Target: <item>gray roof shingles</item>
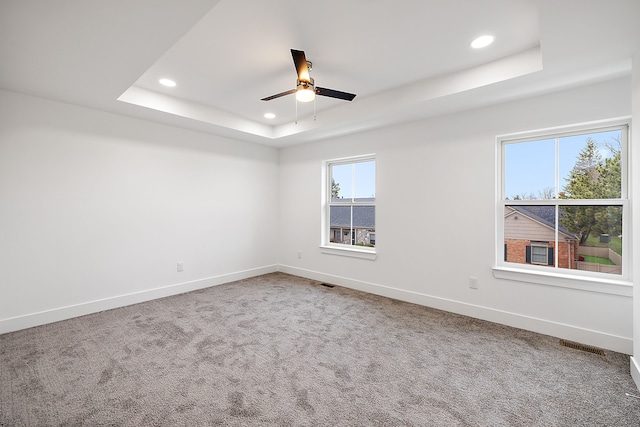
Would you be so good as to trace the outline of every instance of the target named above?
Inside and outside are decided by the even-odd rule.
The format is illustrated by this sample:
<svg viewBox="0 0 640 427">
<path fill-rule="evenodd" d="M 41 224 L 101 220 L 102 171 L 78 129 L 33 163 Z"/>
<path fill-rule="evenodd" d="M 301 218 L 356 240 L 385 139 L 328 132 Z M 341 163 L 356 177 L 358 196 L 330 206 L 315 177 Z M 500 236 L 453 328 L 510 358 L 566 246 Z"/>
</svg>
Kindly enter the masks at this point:
<svg viewBox="0 0 640 427">
<path fill-rule="evenodd" d="M 375 229 L 375 206 L 366 206 L 353 206 L 353 227 L 358 228 Z M 334 206 L 336 205 L 330 207 L 330 227 L 339 227 L 348 228 L 351 224 L 351 206 Z"/>
</svg>

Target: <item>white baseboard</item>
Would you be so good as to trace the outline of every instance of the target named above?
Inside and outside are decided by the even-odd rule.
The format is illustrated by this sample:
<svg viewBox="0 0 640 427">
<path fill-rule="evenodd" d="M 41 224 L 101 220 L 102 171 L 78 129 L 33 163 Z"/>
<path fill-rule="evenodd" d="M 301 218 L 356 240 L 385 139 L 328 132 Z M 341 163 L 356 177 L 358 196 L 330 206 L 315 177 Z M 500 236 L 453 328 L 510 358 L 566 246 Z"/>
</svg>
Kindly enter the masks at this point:
<svg viewBox="0 0 640 427">
<path fill-rule="evenodd" d="M 72 318 L 111 309 L 201 289 L 265 274 L 279 271 L 278 265 L 271 265 L 262 267 L 181 283 L 166 286 L 118 296 L 83 303 L 0 320 L 0 334 L 19 330 Z"/>
<path fill-rule="evenodd" d="M 640 391 L 640 366 L 639 362 L 634 356 L 630 357 L 630 367 L 631 375 L 639 391 Z"/>
<path fill-rule="evenodd" d="M 337 285 L 390 298 L 426 306 L 522 329 L 598 347 L 630 355 L 633 348 L 633 339 L 614 335 L 523 315 L 424 294 L 381 285 L 299 268 L 291 266 L 280 265 L 281 272 Z"/>
</svg>

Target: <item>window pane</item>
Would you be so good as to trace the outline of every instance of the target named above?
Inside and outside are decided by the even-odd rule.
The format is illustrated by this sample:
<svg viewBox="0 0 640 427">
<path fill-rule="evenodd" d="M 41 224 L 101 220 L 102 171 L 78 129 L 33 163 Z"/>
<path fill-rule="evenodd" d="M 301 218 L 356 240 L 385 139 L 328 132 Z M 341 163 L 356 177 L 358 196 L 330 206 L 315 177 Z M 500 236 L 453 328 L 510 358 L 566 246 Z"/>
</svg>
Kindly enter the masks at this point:
<svg viewBox="0 0 640 427">
<path fill-rule="evenodd" d="M 592 133 L 560 138 L 559 143 L 559 172 L 561 179 L 561 198 L 586 199 L 621 198 L 621 177 L 620 158 L 622 143 L 622 134 L 621 130 L 612 131 Z"/>
<path fill-rule="evenodd" d="M 335 243 L 340 243 L 350 245 L 351 243 L 352 228 L 351 223 L 351 206 L 330 206 L 330 242 Z"/>
<path fill-rule="evenodd" d="M 330 165 L 331 185 L 331 203 L 338 203 L 343 202 L 350 203 L 352 198 L 353 164 Z"/>
<path fill-rule="evenodd" d="M 560 261 L 560 267 L 614 274 L 622 274 L 622 206 L 560 206 L 560 230 L 567 233 L 560 234 L 560 242 L 564 237 L 567 242 L 567 258 L 571 261 L 564 264 Z M 573 236 L 571 240 L 566 235 Z"/>
<path fill-rule="evenodd" d="M 351 228 L 351 206 L 331 206 L 330 211 L 330 224 L 332 228 L 334 227 Z"/>
<path fill-rule="evenodd" d="M 582 270 L 613 274 L 622 274 L 622 206 L 617 205 L 603 206 L 558 206 L 559 219 L 556 238 L 556 206 L 505 206 L 504 221 L 504 258 L 506 262 L 554 266 L 557 258 L 557 268 Z"/>
<path fill-rule="evenodd" d="M 552 199 L 555 195 L 555 139 L 554 139 L 505 144 L 505 173 L 504 177 L 505 183 L 505 198 L 511 200 Z"/>
<path fill-rule="evenodd" d="M 359 199 L 358 201 L 364 201 L 361 199 L 370 200 L 375 200 L 375 161 L 370 161 L 366 162 L 354 163 L 355 172 L 354 193 L 354 198 Z"/>
<path fill-rule="evenodd" d="M 330 243 L 340 243 L 348 245 L 367 246 L 375 246 L 375 206 L 331 206 L 330 211 Z"/>
<path fill-rule="evenodd" d="M 552 205 L 546 206 L 537 206 L 505 206 L 504 219 L 504 241 L 505 261 L 514 263 L 527 264 L 540 264 L 553 266 L 555 261 L 555 239 L 556 207 Z"/>
<path fill-rule="evenodd" d="M 375 246 L 375 206 L 353 206 L 353 227 L 355 231 L 354 234 L 353 244 L 360 246 Z M 371 235 L 373 232 L 373 242 Z"/>
</svg>

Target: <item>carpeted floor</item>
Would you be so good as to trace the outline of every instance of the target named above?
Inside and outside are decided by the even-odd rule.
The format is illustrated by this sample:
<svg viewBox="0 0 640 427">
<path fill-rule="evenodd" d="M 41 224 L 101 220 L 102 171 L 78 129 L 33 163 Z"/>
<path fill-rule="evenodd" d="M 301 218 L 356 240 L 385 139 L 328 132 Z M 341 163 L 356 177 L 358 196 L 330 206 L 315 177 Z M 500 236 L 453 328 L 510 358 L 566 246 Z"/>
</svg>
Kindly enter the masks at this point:
<svg viewBox="0 0 640 427">
<path fill-rule="evenodd" d="M 603 356 L 560 346 L 558 339 L 337 287 L 329 288 L 316 282 L 279 273 L 275 273 L 212 288 L 117 309 L 0 336 L 0 426 L 74 425 L 177 426 L 536 426 L 640 426 L 640 400 L 626 396 L 625 392 L 639 394 L 630 376 L 628 356 L 611 352 Z"/>
</svg>

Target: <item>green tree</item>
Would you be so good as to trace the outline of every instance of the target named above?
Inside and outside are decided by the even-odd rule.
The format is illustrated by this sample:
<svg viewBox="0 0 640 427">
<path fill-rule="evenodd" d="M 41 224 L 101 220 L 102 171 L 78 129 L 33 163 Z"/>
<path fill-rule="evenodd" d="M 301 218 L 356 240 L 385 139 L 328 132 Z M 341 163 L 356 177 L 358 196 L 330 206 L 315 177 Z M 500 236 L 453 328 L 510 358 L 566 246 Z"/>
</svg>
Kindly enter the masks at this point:
<svg viewBox="0 0 640 427">
<path fill-rule="evenodd" d="M 607 158 L 598 167 L 598 187 L 599 193 L 598 197 L 602 199 L 615 199 L 621 197 L 621 176 L 620 153 L 618 150 L 612 158 Z M 622 223 L 622 210 L 620 206 L 602 206 L 595 212 L 596 222 L 594 231 L 600 234 L 618 235 L 622 233 L 621 227 Z"/>
<path fill-rule="evenodd" d="M 332 178 L 331 185 L 331 197 L 334 198 L 339 198 L 340 187 L 338 183 Z"/>
<path fill-rule="evenodd" d="M 566 179 L 567 183 L 563 188 L 562 198 L 571 199 L 590 199 L 597 198 L 598 165 L 601 161 L 601 156 L 598 150 L 596 141 L 591 138 L 587 138 L 585 145 L 578 155 L 576 162 L 569 175 Z M 583 245 L 587 240 L 596 222 L 595 211 L 592 206 L 567 206 L 563 208 L 563 215 L 560 221 L 568 230 L 577 235 L 580 239 L 580 245 Z"/>
<path fill-rule="evenodd" d="M 599 192 L 598 197 L 603 199 L 620 198 L 621 196 L 621 167 L 620 160 L 621 154 L 618 150 L 611 158 L 607 158 L 597 166 L 597 170 L 598 188 Z"/>
<path fill-rule="evenodd" d="M 585 145 L 579 154 L 575 164 L 568 177 L 567 182 L 560 194 L 560 198 L 569 199 L 596 199 L 619 198 L 621 193 L 620 150 L 612 150 L 614 156 L 603 160 L 598 148 L 598 143 L 591 138 L 587 138 Z M 585 244 L 591 233 L 620 233 L 621 215 L 621 209 L 614 206 L 587 206 L 563 206 L 563 215 L 560 221 L 569 231 L 579 236 L 581 245 Z M 607 148 L 612 149 L 613 145 L 609 144 Z"/>
</svg>

